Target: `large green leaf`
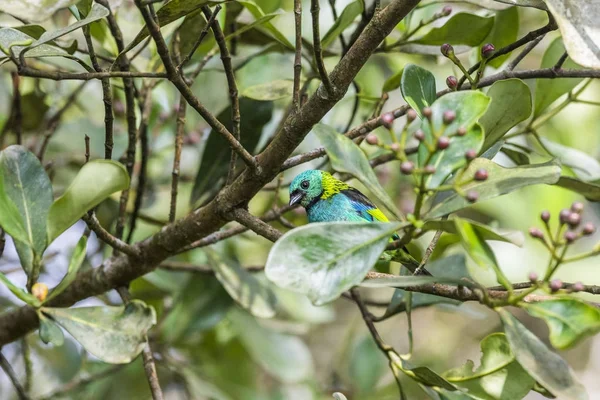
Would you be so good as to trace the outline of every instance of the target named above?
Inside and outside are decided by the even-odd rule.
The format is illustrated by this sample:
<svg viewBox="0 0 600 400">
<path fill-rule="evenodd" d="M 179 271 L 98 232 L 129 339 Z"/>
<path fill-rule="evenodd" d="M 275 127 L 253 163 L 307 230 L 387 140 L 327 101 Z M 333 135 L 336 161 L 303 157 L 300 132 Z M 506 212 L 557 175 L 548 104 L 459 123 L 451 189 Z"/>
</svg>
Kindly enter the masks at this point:
<svg viewBox="0 0 600 400">
<path fill-rule="evenodd" d="M 564 297 L 530 304 L 527 303 L 520 305 L 533 316 L 544 319 L 548 325 L 550 332 L 550 341 L 555 348 L 560 349 L 565 349 L 573 346 L 585 337 L 593 335 L 600 331 L 600 310 L 595 307 L 577 299 Z"/>
<path fill-rule="evenodd" d="M 356 18 L 363 12 L 364 6 L 363 0 L 355 0 L 347 5 L 338 18 L 329 29 L 321 40 L 322 47 L 326 48 L 345 31 Z"/>
<path fill-rule="evenodd" d="M 532 107 L 531 93 L 529 87 L 522 81 L 518 79 L 509 79 L 496 82 L 491 86 L 487 94 L 491 99 L 490 105 L 485 113 L 479 120 L 480 125 L 482 126 L 485 134 L 485 140 L 480 152 L 488 150 L 493 144 L 497 142 L 513 127 L 526 119 L 531 115 Z"/>
<path fill-rule="evenodd" d="M 25 227 L 20 211 L 12 200 L 8 196 L 6 193 L 4 179 L 4 173 L 0 173 L 0 225 L 15 241 L 19 241 L 23 243 L 28 243 L 28 232 Z"/>
<path fill-rule="evenodd" d="M 565 146 L 544 138 L 540 138 L 544 148 L 550 152 L 552 156 L 556 157 L 562 164 L 571 168 L 576 176 L 583 181 L 596 181 L 600 180 L 600 162 L 595 158 L 582 151 L 575 149 L 571 147 Z"/>
<path fill-rule="evenodd" d="M 541 164 L 535 164 L 513 168 L 504 168 L 489 160 L 481 158 L 476 158 L 469 166 L 463 177 L 464 180 L 470 179 L 478 169 L 486 169 L 489 175 L 488 179 L 482 182 L 475 181 L 461 186 L 465 192 L 473 190 L 479 194 L 479 201 L 499 196 L 527 186 L 538 184 L 553 184 L 557 182 L 560 176 L 561 168 L 556 162 L 552 161 Z M 464 198 L 458 194 L 452 193 L 433 206 L 431 210 L 427 213 L 427 217 L 432 219 L 446 215 L 466 207 L 471 204 Z"/>
<path fill-rule="evenodd" d="M 227 175 L 230 161 L 231 149 L 226 139 L 217 132 L 211 129 L 195 180 L 190 202 L 194 204 L 201 199 L 211 198 L 222 186 Z M 271 119 L 273 111 L 273 103 L 258 101 L 247 98 L 240 98 L 240 110 L 241 122 L 240 126 L 241 138 L 241 143 L 250 153 L 254 151 L 261 137 L 264 127 Z M 218 120 L 227 127 L 231 128 L 231 107 L 228 107 L 218 115 Z"/>
<path fill-rule="evenodd" d="M 313 131 L 319 139 L 323 145 L 334 169 L 339 172 L 349 173 L 356 178 L 376 196 L 397 219 L 403 218 L 400 212 L 396 207 L 393 201 L 379 183 L 377 178 L 370 165 L 366 156 L 360 148 L 352 140 L 341 134 L 331 127 L 323 124 L 317 124 L 313 127 Z"/>
<path fill-rule="evenodd" d="M 215 272 L 217 278 L 221 283 L 225 289 L 235 301 L 254 316 L 262 318 L 270 318 L 274 316 L 276 311 L 276 298 L 272 290 L 261 282 L 253 275 L 241 267 L 236 261 L 232 260 L 225 261 L 214 251 L 207 249 L 206 252 L 211 267 Z"/>
<path fill-rule="evenodd" d="M 2 28 L 0 31 L 0 56 L 4 53 L 6 54 L 12 47 L 12 52 L 16 57 L 25 49 L 35 41 L 35 38 L 14 28 Z M 43 44 L 34 48 L 26 53 L 25 57 L 29 58 L 44 57 L 52 57 L 61 56 L 70 57 L 69 53 L 61 48 L 47 44 Z M 6 58 L 0 57 L 0 61 Z"/>
<path fill-rule="evenodd" d="M 313 365 L 311 354 L 307 346 L 297 337 L 283 334 L 267 329 L 259 324 L 257 320 L 248 314 L 238 309 L 234 309 L 227 317 L 238 334 L 241 341 L 252 359 L 271 375 L 286 383 L 299 382 L 309 378 L 312 373 Z"/>
<path fill-rule="evenodd" d="M 429 45 L 441 45 L 446 43 L 460 45 L 476 46 L 482 43 L 491 30 L 494 24 L 494 17 L 482 17 L 477 15 L 465 13 L 458 13 L 453 16 L 442 26 L 431 30 L 422 37 L 415 40 L 413 43 Z"/>
<path fill-rule="evenodd" d="M 494 45 L 496 49 L 500 49 L 516 41 L 517 39 L 519 28 L 519 13 L 517 7 L 509 7 L 511 8 L 496 12 L 494 24 L 489 34 L 484 41 L 484 43 L 490 43 Z M 510 53 L 494 58 L 486 64 L 498 69 L 510 56 Z M 479 51 L 479 56 L 481 59 L 481 54 Z"/>
<path fill-rule="evenodd" d="M 422 108 L 429 107 L 436 101 L 436 85 L 434 75 L 429 71 L 423 68 L 413 64 L 407 64 L 401 72 L 401 80 L 400 85 L 403 98 L 418 114 L 422 119 Z"/>
<path fill-rule="evenodd" d="M 392 234 L 406 225 L 398 223 L 359 223 L 335 222 L 333 223 L 314 223 L 291 230 L 278 240 L 270 251 L 265 268 L 266 277 L 280 287 L 306 294 L 314 304 L 321 305 L 337 298 L 345 291 L 360 283 L 384 250 Z"/>
<path fill-rule="evenodd" d="M 591 2 L 579 1 L 575 3 L 567 0 L 545 0 L 550 11 L 556 20 L 570 57 L 578 64 L 587 68 L 600 69 L 600 55 L 598 49 L 600 46 L 600 34 L 598 30 L 598 22 L 600 19 L 600 9 L 597 3 Z"/>
<path fill-rule="evenodd" d="M 263 84 L 253 85 L 242 90 L 241 95 L 248 98 L 260 101 L 272 101 L 284 98 L 291 98 L 293 91 L 293 80 L 275 80 Z"/>
<path fill-rule="evenodd" d="M 117 307 L 107 306 L 71 308 L 41 308 L 42 312 L 64 328 L 89 352 L 103 361 L 109 363 L 119 364 L 131 362 L 142 350 L 145 344 L 147 331 L 156 323 L 156 316 L 153 308 L 138 300 L 133 300 L 126 305 Z"/>
<path fill-rule="evenodd" d="M 504 334 L 500 333 L 494 333 L 481 340 L 481 349 L 482 355 L 479 367 L 474 370 L 474 362 L 469 360 L 462 367 L 449 370 L 443 376 L 451 383 L 467 391 L 468 395 L 475 399 L 486 400 L 505 400 L 522 399 L 533 388 L 535 381 L 523 368 L 517 361 Z"/>
<path fill-rule="evenodd" d="M 36 22 L 45 20 L 51 17 L 58 9 L 66 8 L 80 1 L 81 0 L 54 0 L 50 1 L 44 0 L 3 0 L 0 3 L 0 11 L 30 21 L 34 21 Z"/>
<path fill-rule="evenodd" d="M 590 201 L 600 201 L 600 184 L 596 183 L 588 182 L 584 182 L 577 178 L 563 176 L 557 181 L 556 185 L 564 188 L 578 193 L 582 195 Z"/>
<path fill-rule="evenodd" d="M 122 164 L 109 160 L 95 160 L 85 164 L 62 196 L 53 203 L 49 212 L 47 226 L 48 244 L 72 225 L 88 211 L 104 200 L 113 193 L 126 189 L 129 185 L 129 177 L 126 170 Z"/>
<path fill-rule="evenodd" d="M 465 221 L 472 225 L 473 229 L 477 231 L 480 236 L 485 240 L 492 240 L 505 242 L 514 244 L 521 247 L 524 243 L 524 238 L 521 232 L 517 231 L 499 232 L 484 224 L 475 221 L 453 218 L 452 219 L 427 221 L 421 228 L 423 231 L 438 230 L 453 234 L 458 234 L 458 230 L 457 223 L 459 225 Z"/>
<path fill-rule="evenodd" d="M 259 29 L 266 31 L 270 35 L 289 50 L 294 50 L 295 46 L 290 42 L 282 32 L 277 29 L 274 25 L 267 21 L 261 24 L 262 25 Z M 238 2 L 244 6 L 254 17 L 257 21 L 262 20 L 267 16 L 257 3 L 251 0 L 238 0 Z M 277 15 L 275 14 L 268 14 L 271 15 Z"/>
<path fill-rule="evenodd" d="M 52 289 L 45 300 L 47 302 L 58 295 L 63 291 L 74 281 L 81 266 L 86 256 L 87 242 L 88 237 L 85 235 L 83 235 L 77 244 L 70 259 L 67 272 L 66 274 L 56 287 Z"/>
<path fill-rule="evenodd" d="M 38 299 L 32 295 L 28 293 L 23 289 L 18 287 L 7 278 L 4 274 L 0 272 L 0 281 L 18 298 L 28 304 L 36 307 L 40 305 L 40 303 Z"/>
<path fill-rule="evenodd" d="M 445 150 L 436 152 L 429 160 L 428 165 L 433 165 L 436 169 L 434 174 L 428 176 L 425 183 L 427 188 L 435 188 L 444 182 L 452 172 L 466 164 L 465 151 L 472 149 L 479 151 L 483 143 L 484 133 L 477 121 L 487 109 L 490 102 L 490 98 L 480 92 L 474 91 L 454 92 L 440 98 L 432 104 L 432 123 L 435 133 L 444 130 L 444 136 L 454 135 L 460 127 L 465 128 L 468 132 L 463 136 L 455 136 L 451 139 L 449 147 Z M 425 132 L 427 142 L 431 142 L 435 140 L 429 121 L 423 120 L 420 128 Z M 427 148 L 422 143 L 419 147 L 419 166 L 425 166 L 429 154 Z M 453 111 L 456 116 L 452 123 L 445 125 L 443 121 L 443 116 L 446 111 Z"/>
<path fill-rule="evenodd" d="M 43 167 L 35 155 L 22 146 L 15 145 L 5 148 L 0 155 L 0 166 L 2 170 L 4 183 L 4 191 L 6 195 L 16 206 L 21 216 L 26 234 L 26 241 L 15 240 L 15 244 L 23 266 L 28 275 L 32 273 L 37 274 L 33 269 L 40 261 L 47 244 L 46 237 L 46 221 L 52 201 L 52 189 L 50 181 Z"/>
<path fill-rule="evenodd" d="M 517 320 L 511 313 L 504 309 L 497 309 L 503 323 L 506 335 L 516 359 L 527 372 L 555 396 L 565 400 L 587 400 L 588 396 L 583 385 L 578 382 L 572 370 L 565 360 L 551 350 L 538 338 Z"/>
<path fill-rule="evenodd" d="M 544 79 L 540 79 L 536 80 L 535 98 L 534 107 L 534 117 L 538 116 L 555 101 L 560 97 L 575 88 L 582 80 L 582 78 L 564 78 L 562 79 L 554 79 L 550 80 Z M 550 68 L 554 66 L 565 51 L 564 46 L 560 37 L 558 37 L 548 46 L 543 56 L 541 64 L 541 68 Z M 561 67 L 570 69 L 575 68 L 580 68 L 571 60 L 567 59 Z"/>
</svg>

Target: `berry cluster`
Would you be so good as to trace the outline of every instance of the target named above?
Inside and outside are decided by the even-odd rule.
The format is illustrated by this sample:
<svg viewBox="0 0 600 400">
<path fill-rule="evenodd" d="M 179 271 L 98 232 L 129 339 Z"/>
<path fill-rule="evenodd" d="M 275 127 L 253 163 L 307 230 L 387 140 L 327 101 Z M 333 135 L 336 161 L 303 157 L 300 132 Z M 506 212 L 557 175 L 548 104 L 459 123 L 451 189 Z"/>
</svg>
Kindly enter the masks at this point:
<svg viewBox="0 0 600 400">
<path fill-rule="evenodd" d="M 495 48 L 493 44 L 489 43 L 482 46 L 480 52 L 481 56 L 481 60 L 476 72 L 475 78 L 474 79 L 455 54 L 453 46 L 445 42 L 440 48 L 441 54 L 449 59 L 459 68 L 466 78 L 470 81 L 472 88 L 476 88 L 478 83 L 482 76 L 487 63 L 495 53 Z M 446 82 L 447 86 L 452 90 L 458 90 L 458 86 L 459 80 L 453 75 L 447 77 Z"/>
</svg>

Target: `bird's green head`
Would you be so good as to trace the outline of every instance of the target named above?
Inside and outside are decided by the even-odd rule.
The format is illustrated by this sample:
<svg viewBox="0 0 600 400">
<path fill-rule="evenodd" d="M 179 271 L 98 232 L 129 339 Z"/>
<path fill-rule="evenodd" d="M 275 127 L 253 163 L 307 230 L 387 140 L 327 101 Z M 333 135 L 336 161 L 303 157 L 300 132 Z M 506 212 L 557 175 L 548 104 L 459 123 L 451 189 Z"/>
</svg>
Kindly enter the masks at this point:
<svg viewBox="0 0 600 400">
<path fill-rule="evenodd" d="M 296 176 L 289 187 L 290 199 L 289 205 L 301 204 L 305 209 L 314 201 L 318 200 L 323 193 L 323 176 L 324 172 L 319 170 L 307 170 Z"/>
</svg>

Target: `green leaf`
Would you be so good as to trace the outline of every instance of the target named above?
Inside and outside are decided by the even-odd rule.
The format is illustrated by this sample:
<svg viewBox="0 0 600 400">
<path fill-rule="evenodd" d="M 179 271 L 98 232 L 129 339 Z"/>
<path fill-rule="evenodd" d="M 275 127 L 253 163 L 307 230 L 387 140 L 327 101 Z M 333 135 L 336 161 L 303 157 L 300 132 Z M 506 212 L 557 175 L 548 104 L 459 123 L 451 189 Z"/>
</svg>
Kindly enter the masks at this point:
<svg viewBox="0 0 600 400">
<path fill-rule="evenodd" d="M 383 86 L 382 91 L 382 92 L 386 93 L 394 90 L 400 87 L 404 68 L 402 68 L 397 72 L 386 80 Z"/>
<path fill-rule="evenodd" d="M 584 400 L 588 399 L 584 386 L 578 382 L 572 370 L 565 360 L 555 353 L 548 349 L 546 345 L 523 325 L 511 314 L 505 309 L 496 309 L 502 320 L 506 335 L 516 359 L 527 372 L 553 394 L 562 400 Z"/>
<path fill-rule="evenodd" d="M 326 33 L 322 39 L 321 44 L 323 48 L 326 48 L 338 38 L 363 11 L 364 5 L 362 0 L 355 0 L 346 6 L 346 7 L 335 21 L 331 27 Z"/>
<path fill-rule="evenodd" d="M 0 3 L 0 11 L 30 21 L 34 21 L 36 22 L 45 20 L 51 17 L 58 9 L 66 8 L 76 3 L 81 0 L 54 0 L 50 1 L 30 0 L 3 0 Z"/>
<path fill-rule="evenodd" d="M 360 181 L 368 190 L 374 194 L 397 219 L 403 219 L 402 215 L 395 205 L 393 201 L 379 183 L 377 178 L 370 165 L 366 156 L 360 148 L 350 139 L 339 133 L 329 126 L 322 124 L 317 124 L 313 126 L 313 131 L 324 146 L 333 168 L 338 172 L 349 173 Z"/>
<path fill-rule="evenodd" d="M 18 298 L 28 304 L 35 307 L 39 307 L 40 303 L 38 299 L 32 295 L 26 292 L 25 290 L 18 287 L 11 282 L 4 274 L 0 272 L 0 281 Z"/>
<path fill-rule="evenodd" d="M 480 92 L 472 91 L 454 92 L 440 98 L 432 104 L 432 124 L 435 132 L 443 131 L 444 136 L 454 135 L 461 126 L 467 130 L 466 135 L 452 137 L 449 147 L 445 150 L 434 153 L 430 159 L 428 150 L 424 144 L 419 145 L 418 162 L 419 166 L 432 165 L 436 168 L 435 173 L 427 177 L 425 183 L 427 188 L 435 188 L 444 182 L 452 172 L 465 165 L 466 161 L 464 156 L 466 151 L 472 149 L 479 151 L 483 143 L 484 133 L 476 121 L 482 116 L 488 107 L 490 100 L 487 96 Z M 429 120 L 423 120 L 420 127 L 425 133 L 427 142 L 435 142 Z M 454 111 L 456 116 L 453 122 L 447 126 L 443 122 L 443 114 L 447 111 Z"/>
<path fill-rule="evenodd" d="M 561 79 L 551 79 L 553 80 L 540 79 L 536 80 L 536 84 L 534 108 L 533 118 L 538 116 L 555 101 L 563 95 L 574 89 L 583 79 L 581 78 L 565 78 Z M 541 68 L 550 68 L 554 66 L 565 51 L 564 46 L 560 37 L 558 37 L 548 46 L 543 56 L 541 64 Z M 571 60 L 567 59 L 561 68 L 570 69 L 577 68 L 581 68 Z"/>
<path fill-rule="evenodd" d="M 442 377 L 427 367 L 414 366 L 402 357 L 391 352 L 392 361 L 394 365 L 407 375 L 416 381 L 428 386 L 441 388 L 452 391 L 456 391 L 456 388 Z"/>
<path fill-rule="evenodd" d="M 349 375 L 353 386 L 356 390 L 357 395 L 361 398 L 371 393 L 375 388 L 387 366 L 386 358 L 382 352 L 380 351 L 372 337 L 365 335 L 355 344 L 351 350 L 350 358 L 348 363 Z"/>
<path fill-rule="evenodd" d="M 562 164 L 571 168 L 576 176 L 583 181 L 596 181 L 600 180 L 600 162 L 595 158 L 582 151 L 566 146 L 554 142 L 545 138 L 540 138 L 544 148 L 550 152 L 552 156 L 556 157 Z"/>
<path fill-rule="evenodd" d="M 86 255 L 87 243 L 88 237 L 84 234 L 78 242 L 71 256 L 68 267 L 67 273 L 55 288 L 51 290 L 44 302 L 47 302 L 62 292 L 75 280 L 78 271 L 84 260 Z"/>
<path fill-rule="evenodd" d="M 519 27 L 519 13 L 517 7 L 509 7 L 511 8 L 496 12 L 494 25 L 486 39 L 482 42 L 487 43 L 492 43 L 496 49 L 502 48 L 516 41 L 517 39 Z M 494 68 L 498 68 L 510 57 L 510 53 L 509 53 L 493 59 L 486 64 Z M 481 58 L 481 52 L 478 52 L 480 60 Z"/>
<path fill-rule="evenodd" d="M 556 185 L 564 188 L 578 193 L 584 196 L 587 200 L 592 201 L 600 201 L 600 184 L 588 182 L 584 182 L 577 178 L 569 177 L 565 176 L 561 176 Z"/>
<path fill-rule="evenodd" d="M 280 10 L 273 13 L 266 14 L 249 24 L 242 25 L 240 24 L 238 28 L 234 31 L 229 34 L 224 39 L 229 40 L 235 37 L 237 37 L 249 30 L 256 28 L 260 29 L 262 27 L 269 26 L 273 26 L 269 21 L 278 16 L 284 13 Z"/>
<path fill-rule="evenodd" d="M 413 64 L 409 64 L 404 67 L 404 72 L 400 71 L 401 77 L 401 90 L 404 100 L 416 111 L 420 118 L 422 118 L 422 108 L 429 107 L 436 101 L 436 90 L 435 77 L 430 71 Z"/>
<path fill-rule="evenodd" d="M 63 195 L 54 202 L 49 211 L 47 228 L 48 232 L 48 244 L 72 225 L 88 211 L 107 198 L 113 193 L 126 189 L 129 185 L 129 175 L 122 164 L 111 160 L 95 160 L 87 163 L 83 166 Z"/>
<path fill-rule="evenodd" d="M 530 7 L 537 8 L 541 10 L 547 10 L 546 6 L 543 0 L 495 0 L 495 1 L 507 4 L 519 6 L 524 7 Z"/>
<path fill-rule="evenodd" d="M 0 166 L 2 170 L 4 183 L 4 191 L 6 195 L 16 206 L 21 216 L 26 234 L 24 242 L 17 239 L 16 244 L 23 267 L 28 275 L 38 273 L 33 270 L 35 265 L 38 265 L 47 244 L 46 239 L 46 219 L 53 199 L 51 183 L 43 167 L 35 155 L 22 146 L 15 145 L 5 148 L 0 155 Z"/>
<path fill-rule="evenodd" d="M 0 56 L 4 53 L 8 55 L 7 52 L 12 46 L 12 52 L 17 58 L 21 51 L 27 48 L 31 43 L 35 42 L 35 38 L 14 28 L 2 28 L 0 31 Z M 69 53 L 61 48 L 49 44 L 45 44 L 36 47 L 25 54 L 25 58 L 53 57 L 60 56 L 69 57 Z M 4 59 L 0 57 L 0 60 Z"/>
<path fill-rule="evenodd" d="M 274 316 L 276 312 L 276 297 L 270 288 L 266 286 L 250 273 L 241 267 L 237 262 L 230 260 L 227 262 L 220 258 L 218 254 L 210 249 L 205 250 L 208 257 L 209 264 L 214 271 L 217 278 L 232 298 L 240 305 L 254 316 L 262 318 L 270 318 Z"/>
<path fill-rule="evenodd" d="M 600 12 L 595 2 L 578 2 L 574 3 L 564 0 L 546 0 L 546 4 L 557 23 L 569 55 L 576 63 L 584 67 L 596 69 L 600 69 L 600 56 L 598 49 L 600 46 L 600 36 L 598 33 L 598 22 L 600 19 Z"/>
<path fill-rule="evenodd" d="M 4 173 L 0 173 L 0 224 L 6 233 L 8 233 L 15 241 L 19 241 L 24 243 L 28 243 L 28 233 L 25 227 L 20 211 L 12 200 L 7 195 L 5 187 Z"/>
<path fill-rule="evenodd" d="M 205 200 L 213 197 L 223 185 L 228 172 L 231 149 L 225 138 L 217 132 L 211 129 L 195 180 L 190 203 L 195 204 L 200 199 Z M 271 120 L 274 106 L 272 102 L 262 102 L 247 98 L 240 98 L 241 134 L 241 144 L 252 153 L 259 142 L 265 125 Z M 228 107 L 218 115 L 218 120 L 229 129 L 232 125 L 231 107 Z"/>
<path fill-rule="evenodd" d="M 533 316 L 544 319 L 548 325 L 550 332 L 550 342 L 555 348 L 563 350 L 572 347 L 584 338 L 595 334 L 600 331 L 600 310 L 578 299 L 565 297 L 546 301 L 528 304 L 524 303 L 520 306 Z"/>
<path fill-rule="evenodd" d="M 266 277 L 280 287 L 306 294 L 315 305 L 322 305 L 339 297 L 343 292 L 360 283 L 366 274 L 376 262 L 388 243 L 392 234 L 406 225 L 398 223 L 360 223 L 334 222 L 332 223 L 313 223 L 289 231 L 276 242 L 269 253 L 265 269 Z"/>
<path fill-rule="evenodd" d="M 505 287 L 509 287 L 511 284 L 503 273 L 498 264 L 495 256 L 492 250 L 486 242 L 479 230 L 476 229 L 469 221 L 455 217 L 455 224 L 458 236 L 459 236 L 464 249 L 471 259 L 473 259 L 478 266 L 487 269 L 492 269 L 496 274 L 497 281 Z"/>
<path fill-rule="evenodd" d="M 117 307 L 107 306 L 71 308 L 42 308 L 41 311 L 65 329 L 90 353 L 107 363 L 120 364 L 128 363 L 140 354 L 145 344 L 147 331 L 156 323 L 156 315 L 153 308 L 138 300 L 133 300 L 126 305 Z"/>
<path fill-rule="evenodd" d="M 487 181 L 477 182 L 477 181 L 461 185 L 461 188 L 466 192 L 473 190 L 478 193 L 480 201 L 499 196 L 514 191 L 523 187 L 539 184 L 553 184 L 557 182 L 560 176 L 561 168 L 556 162 L 552 161 L 541 164 L 535 164 L 513 168 L 504 168 L 489 160 L 481 158 L 476 158 L 469 166 L 462 179 L 466 181 L 471 178 L 478 169 L 486 169 L 489 175 Z M 440 217 L 462 209 L 471 205 L 466 199 L 456 193 L 451 194 L 432 207 L 432 208 L 427 214 L 427 218 L 431 219 Z"/>
<path fill-rule="evenodd" d="M 294 50 L 295 46 L 273 25 L 267 21 L 261 24 L 263 26 L 258 29 L 264 30 L 280 43 L 290 50 Z M 254 17 L 257 21 L 262 20 L 267 16 L 256 2 L 249 0 L 238 0 L 238 3 L 242 4 Z M 279 13 L 269 14 L 270 15 L 279 15 Z"/>
<path fill-rule="evenodd" d="M 500 333 L 494 333 L 481 340 L 481 349 L 482 355 L 479 368 L 473 370 L 474 362 L 469 360 L 462 367 L 449 370 L 443 375 L 449 382 L 467 391 L 468 395 L 476 399 L 485 400 L 505 400 L 522 399 L 533 387 L 535 382 L 517 361 L 504 334 Z"/>
<path fill-rule="evenodd" d="M 518 231 L 498 232 L 488 226 L 475 221 L 463 219 L 451 218 L 453 219 L 428 221 L 421 227 L 421 231 L 441 230 L 448 233 L 457 234 L 459 229 L 456 225 L 465 222 L 467 222 L 472 225 L 475 230 L 484 240 L 491 240 L 500 241 L 513 244 L 517 246 L 522 246 L 524 243 L 524 237 L 522 233 Z"/>
<path fill-rule="evenodd" d="M 461 45 L 476 46 L 482 43 L 484 39 L 488 36 L 494 24 L 494 17 L 483 17 L 472 14 L 464 13 L 458 13 L 453 16 L 441 27 L 432 29 L 422 37 L 414 41 L 413 43 L 429 45 L 441 45 L 445 43 L 456 45 Z"/>
<path fill-rule="evenodd" d="M 532 107 L 531 93 L 529 87 L 522 81 L 518 79 L 510 79 L 495 82 L 490 88 L 486 95 L 492 99 L 490 105 L 485 113 L 479 120 L 485 134 L 485 139 L 482 147 L 481 152 L 488 150 L 492 145 L 500 140 L 510 129 L 526 119 L 531 115 Z"/>
<path fill-rule="evenodd" d="M 56 346 L 62 346 L 64 343 L 64 335 L 59 325 L 51 319 L 47 317 L 39 310 L 37 310 L 37 315 L 40 323 L 39 332 L 40 339 L 46 344 L 50 343 Z"/>
<path fill-rule="evenodd" d="M 300 382 L 310 377 L 313 367 L 311 353 L 305 344 L 296 336 L 286 335 L 267 329 L 259 324 L 255 318 L 238 309 L 234 309 L 228 315 L 228 319 L 232 324 L 240 339 L 252 359 L 271 375 L 287 383 Z"/>
<path fill-rule="evenodd" d="M 293 80 L 275 80 L 270 82 L 256 85 L 248 87 L 241 92 L 241 95 L 248 98 L 260 101 L 272 101 L 284 98 L 291 97 L 293 93 Z"/>
<path fill-rule="evenodd" d="M 201 10 L 197 10 L 187 15 L 178 30 L 180 37 L 179 47 L 180 53 L 184 56 L 188 54 L 192 50 L 202 31 L 206 26 L 206 20 Z M 209 32 L 200 45 L 194 54 L 197 55 L 204 55 L 214 47 L 215 43 L 214 37 L 210 30 Z"/>
</svg>

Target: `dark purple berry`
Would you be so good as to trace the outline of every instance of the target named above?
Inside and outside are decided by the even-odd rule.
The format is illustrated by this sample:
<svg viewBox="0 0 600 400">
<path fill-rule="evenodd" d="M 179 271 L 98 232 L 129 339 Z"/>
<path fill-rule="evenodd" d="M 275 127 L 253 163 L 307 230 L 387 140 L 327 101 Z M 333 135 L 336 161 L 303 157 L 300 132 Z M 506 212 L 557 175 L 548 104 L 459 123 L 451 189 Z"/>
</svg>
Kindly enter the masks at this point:
<svg viewBox="0 0 600 400">
<path fill-rule="evenodd" d="M 469 191 L 466 196 L 467 201 L 473 203 L 477 201 L 479 196 L 477 192 L 475 191 Z"/>
<path fill-rule="evenodd" d="M 366 138 L 366 142 L 371 145 L 377 145 L 379 141 L 377 136 L 374 134 L 368 134 Z"/>
<path fill-rule="evenodd" d="M 541 221 L 547 222 L 549 221 L 551 216 L 549 211 L 546 210 L 541 213 L 540 218 L 543 220 Z"/>
<path fill-rule="evenodd" d="M 409 109 L 406 113 L 408 123 L 413 121 L 417 118 L 417 114 L 415 110 L 413 109 Z"/>
<path fill-rule="evenodd" d="M 387 114 L 383 114 L 381 118 L 382 125 L 388 129 L 391 129 L 393 125 L 394 119 L 394 117 L 392 113 L 385 113 Z"/>
<path fill-rule="evenodd" d="M 458 81 L 456 77 L 454 76 L 448 76 L 446 80 L 447 87 L 454 90 L 455 89 L 456 89 L 458 85 Z"/>
<path fill-rule="evenodd" d="M 432 116 L 432 111 L 430 107 L 425 107 L 424 109 L 423 107 L 422 113 L 425 118 L 430 119 Z"/>
<path fill-rule="evenodd" d="M 449 57 L 449 58 L 454 56 L 454 51 L 453 46 L 447 43 L 444 43 L 440 48 L 441 54 L 445 56 L 445 57 Z"/>
<path fill-rule="evenodd" d="M 400 169 L 403 174 L 408 175 L 412 173 L 414 169 L 414 165 L 413 162 L 409 161 L 406 161 L 401 163 Z"/>
<path fill-rule="evenodd" d="M 579 202 L 574 202 L 571 206 L 571 211 L 572 211 L 579 214 L 583 211 L 584 207 L 583 203 Z"/>
<path fill-rule="evenodd" d="M 581 215 L 575 212 L 572 212 L 569 216 L 567 222 L 571 228 L 575 228 L 576 227 L 580 224 L 581 220 Z"/>
<path fill-rule="evenodd" d="M 540 229 L 533 227 L 529 229 L 529 233 L 531 237 L 538 239 L 543 239 L 544 236 L 542 231 Z"/>
<path fill-rule="evenodd" d="M 466 135 L 467 131 L 466 128 L 462 127 L 459 127 L 456 133 L 458 136 L 462 136 Z"/>
<path fill-rule="evenodd" d="M 445 6 L 444 6 L 441 13 L 443 16 L 447 16 L 451 14 L 452 12 L 452 7 L 448 5 L 447 5 Z"/>
<path fill-rule="evenodd" d="M 471 161 L 475 159 L 477 155 L 477 154 L 476 150 L 472 149 L 470 149 L 465 152 L 465 157 L 467 161 Z"/>
<path fill-rule="evenodd" d="M 529 273 L 528 278 L 531 283 L 534 283 L 538 281 L 538 275 L 537 273 L 532 271 L 532 272 Z"/>
<path fill-rule="evenodd" d="M 451 124 L 455 119 L 456 118 L 456 114 L 455 112 L 451 110 L 448 110 L 443 113 L 443 123 L 447 125 Z"/>
<path fill-rule="evenodd" d="M 486 59 L 488 58 L 494 53 L 495 49 L 494 45 L 490 43 L 487 43 L 489 44 L 485 44 L 481 49 L 481 52 L 482 58 Z"/>
<path fill-rule="evenodd" d="M 568 209 L 562 209 L 560 212 L 559 216 L 559 220 L 562 224 L 567 223 L 568 220 L 570 215 L 571 215 L 571 211 Z"/>
<path fill-rule="evenodd" d="M 585 224 L 583 228 L 582 233 L 587 236 L 592 235 L 595 231 L 596 230 L 595 226 L 591 223 L 589 223 L 589 222 Z"/>
<path fill-rule="evenodd" d="M 443 150 L 448 148 L 450 144 L 450 139 L 448 138 L 449 137 L 443 136 L 439 138 L 437 142 L 437 147 L 439 150 Z"/>
<path fill-rule="evenodd" d="M 561 289 L 563 285 L 562 281 L 559 279 L 555 279 L 551 281 L 550 280 L 549 286 L 552 292 L 555 292 Z"/>
<path fill-rule="evenodd" d="M 576 292 L 580 292 L 585 290 L 585 287 L 582 282 L 579 281 L 575 283 L 571 286 L 571 291 Z"/>
<path fill-rule="evenodd" d="M 436 172 L 436 168 L 432 165 L 426 165 L 424 168 L 424 173 L 428 175 L 434 174 Z"/>
<path fill-rule="evenodd" d="M 419 129 L 414 134 L 414 136 L 418 141 L 423 142 L 425 139 L 425 134 L 423 130 Z"/>
<path fill-rule="evenodd" d="M 572 231 L 569 231 L 564 234 L 565 241 L 570 244 L 571 243 L 572 243 L 577 239 L 577 235 L 576 233 Z"/>
<path fill-rule="evenodd" d="M 475 172 L 474 179 L 477 181 L 484 181 L 488 179 L 488 174 L 487 170 L 483 169 L 479 169 Z"/>
</svg>

